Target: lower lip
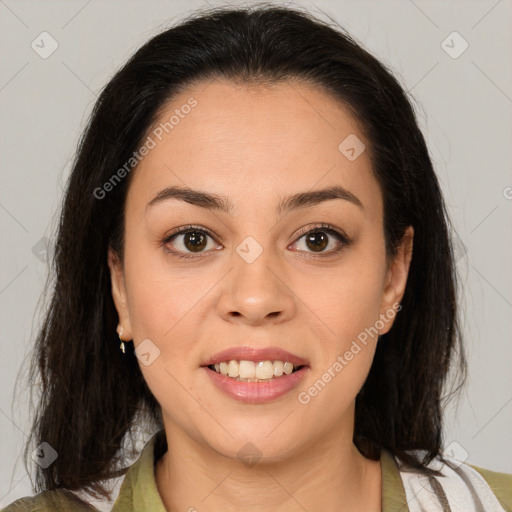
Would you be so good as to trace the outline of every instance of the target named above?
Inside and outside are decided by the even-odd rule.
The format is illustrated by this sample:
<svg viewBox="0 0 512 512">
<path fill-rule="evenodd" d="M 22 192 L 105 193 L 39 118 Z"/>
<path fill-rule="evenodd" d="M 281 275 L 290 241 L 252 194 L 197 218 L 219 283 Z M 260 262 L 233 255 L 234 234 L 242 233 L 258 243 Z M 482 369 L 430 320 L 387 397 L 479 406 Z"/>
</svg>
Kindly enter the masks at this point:
<svg viewBox="0 0 512 512">
<path fill-rule="evenodd" d="M 307 373 L 308 367 L 304 365 L 302 368 L 288 375 L 284 374 L 279 377 L 275 377 L 265 382 L 247 382 L 239 381 L 216 372 L 207 367 L 203 367 L 216 387 L 232 398 L 247 403 L 251 403 L 255 404 L 269 402 L 285 395 L 298 386 Z"/>
</svg>

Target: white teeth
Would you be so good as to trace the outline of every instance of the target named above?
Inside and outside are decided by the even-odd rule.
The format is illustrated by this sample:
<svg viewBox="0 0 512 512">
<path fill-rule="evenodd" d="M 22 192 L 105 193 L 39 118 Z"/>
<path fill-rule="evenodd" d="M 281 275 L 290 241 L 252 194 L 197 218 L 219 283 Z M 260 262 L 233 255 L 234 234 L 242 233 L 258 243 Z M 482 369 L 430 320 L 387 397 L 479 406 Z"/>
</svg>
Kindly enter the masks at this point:
<svg viewBox="0 0 512 512">
<path fill-rule="evenodd" d="M 275 377 L 280 377 L 284 374 L 288 375 L 293 372 L 294 366 L 291 362 L 275 361 L 266 360 L 257 362 L 245 360 L 236 361 L 236 360 L 224 361 L 226 362 L 216 363 L 214 366 L 216 372 L 240 380 L 252 381 L 269 380 Z"/>
<path fill-rule="evenodd" d="M 237 376 L 243 379 L 254 379 L 256 372 L 256 366 L 253 361 L 241 360 L 239 363 L 239 371 Z"/>
<path fill-rule="evenodd" d="M 239 365 L 237 361 L 233 360 L 230 360 L 228 364 L 228 372 L 227 372 L 229 377 L 235 377 L 239 376 Z"/>
<path fill-rule="evenodd" d="M 269 379 L 274 376 L 273 365 L 272 361 L 262 361 L 258 362 L 255 366 L 255 377 L 258 379 Z"/>
<path fill-rule="evenodd" d="M 273 371 L 275 376 L 281 376 L 283 373 L 284 363 L 281 361 L 274 361 L 273 366 Z"/>
</svg>

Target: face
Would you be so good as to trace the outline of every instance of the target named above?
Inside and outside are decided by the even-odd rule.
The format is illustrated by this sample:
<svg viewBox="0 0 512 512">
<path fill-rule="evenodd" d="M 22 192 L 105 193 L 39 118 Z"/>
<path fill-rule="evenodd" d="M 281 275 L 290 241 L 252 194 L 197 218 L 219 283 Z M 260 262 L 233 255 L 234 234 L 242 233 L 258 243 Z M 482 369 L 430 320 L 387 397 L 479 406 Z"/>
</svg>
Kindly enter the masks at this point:
<svg viewBox="0 0 512 512">
<path fill-rule="evenodd" d="M 395 260 L 386 261 L 381 189 L 373 176 L 365 138 L 358 124 L 336 100 L 310 85 L 289 82 L 269 87 L 238 86 L 228 82 L 199 83 L 173 99 L 151 131 L 151 148 L 133 174 L 126 201 L 124 256 L 122 263 L 109 251 L 113 295 L 125 339 L 134 341 L 144 378 L 162 408 L 166 429 L 207 449 L 234 459 L 248 442 L 263 457 L 274 460 L 297 454 L 336 436 L 352 442 L 354 401 L 366 378 L 373 358 L 378 336 L 390 330 L 405 288 L 412 249 L 412 227 L 407 231 Z M 231 377 L 229 393 L 217 386 L 219 374 L 204 366 L 216 353 L 236 347 L 260 349 L 274 346 L 298 356 L 304 364 L 300 376 L 279 395 L 272 395 L 275 383 L 236 382 L 237 389 L 245 398 L 234 397 Z M 213 199 L 195 194 L 177 196 L 172 187 L 210 194 Z M 174 115 L 171 128 L 161 128 Z M 331 189 L 322 196 L 313 192 Z M 294 375 L 274 378 L 291 380 Z"/>
</svg>

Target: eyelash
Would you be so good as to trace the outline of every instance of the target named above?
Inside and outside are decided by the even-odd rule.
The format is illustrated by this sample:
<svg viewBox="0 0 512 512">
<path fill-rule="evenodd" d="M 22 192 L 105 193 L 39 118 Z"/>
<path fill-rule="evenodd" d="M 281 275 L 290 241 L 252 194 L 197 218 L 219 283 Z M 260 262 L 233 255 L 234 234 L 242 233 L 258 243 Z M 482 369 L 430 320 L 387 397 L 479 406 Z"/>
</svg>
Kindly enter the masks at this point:
<svg viewBox="0 0 512 512">
<path fill-rule="evenodd" d="M 340 242 L 342 243 L 342 246 L 336 249 L 326 253 L 313 254 L 312 256 L 302 256 L 308 258 L 326 257 L 338 253 L 352 243 L 352 239 L 349 237 L 342 231 L 329 224 L 323 223 L 319 225 L 311 227 L 302 228 L 297 235 L 296 242 L 305 236 L 305 235 L 317 232 L 324 232 L 330 234 Z M 176 237 L 191 231 L 197 231 L 205 233 L 213 239 L 216 238 L 210 230 L 199 226 L 191 225 L 187 225 L 165 237 L 162 243 L 164 246 Z M 172 255 L 181 259 L 195 259 L 201 257 L 202 253 L 197 253 L 197 256 L 166 248 L 165 250 Z"/>
</svg>

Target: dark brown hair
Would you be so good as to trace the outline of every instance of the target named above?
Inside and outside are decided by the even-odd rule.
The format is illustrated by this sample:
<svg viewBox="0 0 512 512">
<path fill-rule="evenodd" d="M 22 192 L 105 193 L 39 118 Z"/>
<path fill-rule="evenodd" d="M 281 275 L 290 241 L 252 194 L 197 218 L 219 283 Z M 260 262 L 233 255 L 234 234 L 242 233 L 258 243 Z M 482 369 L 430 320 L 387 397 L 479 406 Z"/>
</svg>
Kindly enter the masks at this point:
<svg viewBox="0 0 512 512">
<path fill-rule="evenodd" d="M 414 249 L 401 310 L 391 330 L 380 338 L 368 378 L 357 397 L 354 442 L 366 457 L 378 460 L 380 448 L 387 449 L 406 463 L 427 473 L 430 460 L 442 452 L 442 401 L 456 393 L 444 394 L 451 363 L 462 387 L 467 372 L 457 317 L 456 272 L 447 212 L 423 136 L 406 93 L 392 73 L 340 27 L 314 18 L 301 10 L 262 4 L 244 8 L 217 8 L 197 12 L 178 25 L 153 37 L 119 70 L 101 92 L 82 137 L 67 186 L 54 253 L 52 295 L 36 344 L 31 369 L 31 382 L 41 381 L 41 394 L 25 456 L 29 462 L 30 441 L 50 443 L 59 456 L 47 469 L 37 468 L 36 490 L 63 488 L 108 496 L 102 481 L 124 473 L 122 444 L 138 419 L 145 418 L 162 426 L 160 407 L 144 381 L 130 343 L 126 355 L 121 354 L 116 329 L 118 319 L 112 298 L 107 252 L 110 245 L 122 259 L 124 202 L 135 169 L 100 199 L 97 192 L 138 149 L 163 108 L 178 93 L 194 82 L 222 78 L 246 84 L 270 84 L 291 79 L 302 80 L 323 89 L 351 109 L 369 141 L 373 170 L 382 190 L 384 206 L 384 231 L 388 258 L 393 256 L 407 226 L 414 226 Z"/>
</svg>

